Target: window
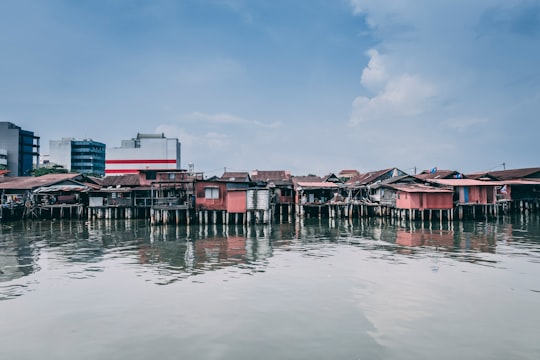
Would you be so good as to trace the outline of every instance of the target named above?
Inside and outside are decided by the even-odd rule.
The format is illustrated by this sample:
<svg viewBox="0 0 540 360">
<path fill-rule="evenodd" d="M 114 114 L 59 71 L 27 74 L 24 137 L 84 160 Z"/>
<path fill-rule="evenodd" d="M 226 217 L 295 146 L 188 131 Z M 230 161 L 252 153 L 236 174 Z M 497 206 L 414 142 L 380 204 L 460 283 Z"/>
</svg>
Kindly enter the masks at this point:
<svg viewBox="0 0 540 360">
<path fill-rule="evenodd" d="M 205 198 L 208 199 L 219 199 L 219 188 L 215 187 L 206 187 L 205 190 Z"/>
</svg>

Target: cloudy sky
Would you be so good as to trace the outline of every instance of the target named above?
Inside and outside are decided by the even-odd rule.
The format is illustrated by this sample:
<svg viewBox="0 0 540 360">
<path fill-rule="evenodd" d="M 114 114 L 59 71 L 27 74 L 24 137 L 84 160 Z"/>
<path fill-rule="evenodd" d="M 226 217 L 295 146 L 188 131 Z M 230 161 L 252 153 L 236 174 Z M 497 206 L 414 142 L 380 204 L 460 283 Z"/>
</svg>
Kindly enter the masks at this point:
<svg viewBox="0 0 540 360">
<path fill-rule="evenodd" d="M 540 2 L 532 0 L 98 0 L 91 1 L 27 0 L 0 2 L 0 121 L 10 121 L 41 137 L 42 153 L 47 153 L 49 141 L 66 137 L 91 138 L 113 148 L 140 133 L 164 132 L 167 137 L 177 137 L 182 144 L 182 167 L 193 161 L 196 170 L 219 176 L 223 170 L 285 169 L 296 175 L 311 173 L 322 175 L 350 168 L 363 172 L 396 166 L 409 173 L 435 167 L 467 172 L 521 167 L 540 166 Z"/>
</svg>

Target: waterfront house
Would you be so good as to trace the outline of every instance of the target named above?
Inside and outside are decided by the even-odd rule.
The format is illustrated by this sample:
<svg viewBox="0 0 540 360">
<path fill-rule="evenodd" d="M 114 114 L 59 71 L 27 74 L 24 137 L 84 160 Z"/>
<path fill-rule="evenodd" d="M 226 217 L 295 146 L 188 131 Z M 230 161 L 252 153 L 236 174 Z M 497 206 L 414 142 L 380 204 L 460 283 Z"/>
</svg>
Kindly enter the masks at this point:
<svg viewBox="0 0 540 360">
<path fill-rule="evenodd" d="M 529 209 L 540 210 L 540 168 L 521 168 L 507 170 L 495 171 L 488 173 L 492 176 L 498 179 L 502 184 L 497 190 L 497 199 L 507 205 L 511 204 L 515 207 L 519 207 L 523 211 L 528 211 Z"/>
<path fill-rule="evenodd" d="M 258 187 L 265 187 L 270 190 L 271 206 L 273 206 L 272 213 L 275 217 L 282 220 L 286 218 L 291 222 L 294 211 L 294 186 L 290 172 L 283 170 L 255 170 L 251 172 L 251 179 L 256 183 Z"/>
<path fill-rule="evenodd" d="M 445 214 L 448 220 L 452 219 L 453 201 L 453 191 L 449 188 L 439 187 L 418 183 L 411 182 L 409 183 L 390 183 L 380 186 L 384 190 L 391 202 L 386 204 L 397 211 L 397 215 L 401 217 L 408 216 L 409 219 L 417 219 L 419 215 L 422 220 L 427 216 L 431 220 L 433 216 L 437 216 L 441 220 Z"/>
<path fill-rule="evenodd" d="M 195 184 L 195 205 L 199 215 L 199 222 L 209 223 L 218 223 L 216 222 L 228 223 L 230 214 L 235 214 L 235 221 L 239 221 L 237 216 L 240 214 L 244 215 L 247 210 L 247 189 L 253 185 L 248 173 L 235 173 L 233 174 L 225 172 L 221 178 L 215 177 L 210 179 L 198 180 Z"/>
<path fill-rule="evenodd" d="M 470 215 L 473 219 L 479 215 L 488 216 L 497 213 L 497 191 L 503 184 L 497 181 L 485 181 L 470 179 L 431 179 L 429 182 L 444 186 L 450 187 L 454 193 L 453 197 L 455 208 L 457 209 L 460 219 L 464 217 L 464 213 Z"/>
<path fill-rule="evenodd" d="M 404 171 L 394 167 L 365 173 L 354 177 L 348 180 L 345 184 L 349 192 L 349 196 L 353 201 L 363 203 L 379 203 L 380 197 L 379 187 L 375 185 L 392 178 L 398 178 L 407 175 Z"/>
<path fill-rule="evenodd" d="M 72 207 L 76 207 L 76 213 L 80 216 L 86 203 L 86 191 L 91 187 L 96 185 L 92 180 L 78 173 L 66 173 L 61 174 L 49 174 L 37 177 L 8 177 L 0 179 L 1 205 L 3 212 L 2 216 L 11 218 L 30 217 L 39 217 L 44 216 L 44 211 L 48 211 L 47 217 L 52 217 L 54 212 L 57 207 L 61 206 L 68 209 L 67 211 L 71 214 Z M 63 215 L 63 208 L 57 215 Z"/>
<path fill-rule="evenodd" d="M 148 215 L 150 204 L 150 186 L 141 186 L 141 179 L 138 173 L 133 174 L 115 175 L 107 176 L 101 180 L 100 189 L 91 189 L 88 194 L 89 198 L 89 218 L 123 218 L 138 217 L 140 212 Z M 138 204 L 133 215 L 134 206 L 136 197 Z"/>
<path fill-rule="evenodd" d="M 292 177 L 295 191 L 296 214 L 302 217 L 317 217 L 325 216 L 334 217 L 336 208 L 330 205 L 343 203 L 345 199 L 341 193 L 345 185 L 340 182 L 327 181 L 321 177 L 310 175 L 311 176 Z"/>
</svg>

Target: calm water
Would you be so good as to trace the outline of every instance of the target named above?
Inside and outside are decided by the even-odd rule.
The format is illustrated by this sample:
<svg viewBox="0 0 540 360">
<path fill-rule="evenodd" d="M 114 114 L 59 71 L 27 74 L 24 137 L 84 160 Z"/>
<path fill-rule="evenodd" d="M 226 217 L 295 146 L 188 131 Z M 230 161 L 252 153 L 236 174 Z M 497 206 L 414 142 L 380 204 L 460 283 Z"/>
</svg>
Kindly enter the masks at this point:
<svg viewBox="0 0 540 360">
<path fill-rule="evenodd" d="M 379 220 L 334 223 L 327 220 L 308 222 L 300 225 L 179 227 L 150 227 L 143 221 L 86 223 L 82 222 L 33 222 L 0 224 L 0 359 L 387 359 L 540 359 L 540 218 L 503 219 L 497 222 L 421 225 L 396 224 Z"/>
</svg>

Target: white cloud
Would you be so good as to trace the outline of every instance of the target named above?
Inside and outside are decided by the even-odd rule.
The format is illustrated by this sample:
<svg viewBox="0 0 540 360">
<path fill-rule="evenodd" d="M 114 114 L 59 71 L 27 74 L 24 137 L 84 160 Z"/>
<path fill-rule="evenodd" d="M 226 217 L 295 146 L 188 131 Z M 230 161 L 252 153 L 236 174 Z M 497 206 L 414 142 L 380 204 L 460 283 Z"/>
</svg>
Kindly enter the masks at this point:
<svg viewBox="0 0 540 360">
<path fill-rule="evenodd" d="M 373 92 L 379 92 L 384 85 L 388 79 L 388 75 L 386 72 L 383 55 L 382 57 L 378 51 L 374 49 L 370 49 L 367 54 L 370 58 L 367 67 L 365 67 L 362 73 L 361 80 L 361 84 L 368 89 Z"/>
<path fill-rule="evenodd" d="M 351 116 L 349 124 L 354 126 L 363 123 L 373 121 L 396 120 L 403 120 L 423 114 L 431 108 L 433 99 L 437 93 L 435 86 L 424 80 L 417 75 L 411 75 L 406 73 L 387 78 L 382 91 L 372 97 L 360 96 L 353 101 Z"/>
<path fill-rule="evenodd" d="M 241 117 L 234 115 L 223 113 L 210 114 L 199 112 L 193 112 L 182 116 L 182 119 L 192 122 L 203 122 L 216 125 L 242 125 L 264 127 L 276 127 L 281 124 L 278 122 L 269 123 L 269 124 L 254 120 L 245 119 Z"/>
</svg>

